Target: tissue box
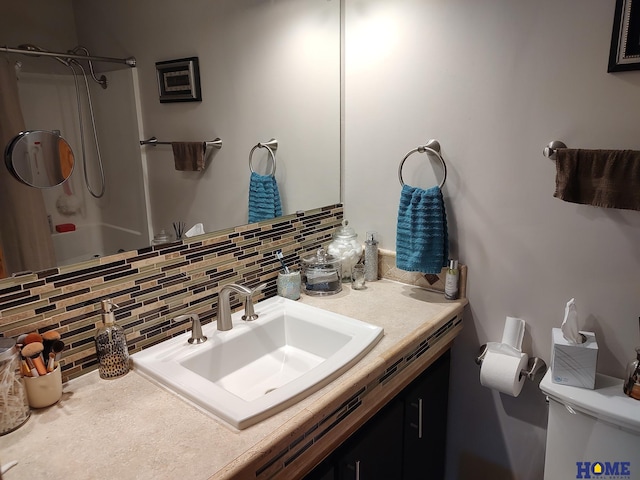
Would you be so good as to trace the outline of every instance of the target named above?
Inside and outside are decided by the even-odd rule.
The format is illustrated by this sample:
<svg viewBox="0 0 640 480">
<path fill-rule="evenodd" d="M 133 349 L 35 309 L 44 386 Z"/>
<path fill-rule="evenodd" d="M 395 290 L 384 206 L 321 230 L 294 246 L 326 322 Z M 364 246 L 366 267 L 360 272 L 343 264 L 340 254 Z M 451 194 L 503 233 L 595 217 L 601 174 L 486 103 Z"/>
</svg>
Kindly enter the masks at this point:
<svg viewBox="0 0 640 480">
<path fill-rule="evenodd" d="M 551 359 L 552 380 L 554 383 L 594 389 L 598 349 L 595 333 L 582 331 L 580 333 L 586 337 L 586 341 L 582 344 L 576 345 L 572 344 L 565 339 L 560 328 L 552 328 L 552 337 L 553 341 Z"/>
</svg>

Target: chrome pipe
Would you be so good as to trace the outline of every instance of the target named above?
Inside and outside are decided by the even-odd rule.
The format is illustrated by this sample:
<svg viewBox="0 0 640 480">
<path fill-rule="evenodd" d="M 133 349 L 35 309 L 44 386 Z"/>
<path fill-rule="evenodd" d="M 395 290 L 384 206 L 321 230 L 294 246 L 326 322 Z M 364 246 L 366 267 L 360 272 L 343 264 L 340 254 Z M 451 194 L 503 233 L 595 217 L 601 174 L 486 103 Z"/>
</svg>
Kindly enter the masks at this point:
<svg viewBox="0 0 640 480">
<path fill-rule="evenodd" d="M 56 57 L 64 59 L 73 59 L 94 61 L 114 63 L 124 64 L 132 68 L 136 66 L 137 62 L 135 57 L 121 58 L 103 57 L 99 56 L 85 55 L 73 53 L 63 53 L 38 50 L 34 50 L 23 48 L 18 48 L 10 47 L 6 46 L 0 46 L 0 51 L 3 51 L 7 53 L 12 53 L 33 56 L 41 56 Z"/>
</svg>

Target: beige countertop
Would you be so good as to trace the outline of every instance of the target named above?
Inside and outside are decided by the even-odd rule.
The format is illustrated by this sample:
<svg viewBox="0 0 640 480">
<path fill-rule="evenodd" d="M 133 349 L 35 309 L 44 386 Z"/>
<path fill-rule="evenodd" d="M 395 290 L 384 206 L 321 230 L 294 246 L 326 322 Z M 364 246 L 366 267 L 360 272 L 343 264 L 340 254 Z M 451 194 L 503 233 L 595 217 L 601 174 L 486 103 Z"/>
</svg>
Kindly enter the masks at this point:
<svg viewBox="0 0 640 480">
<path fill-rule="evenodd" d="M 238 476 L 243 464 L 263 454 L 286 437 L 291 437 L 297 426 L 331 406 L 340 394 L 375 370 L 384 367 L 386 362 L 419 336 L 434 330 L 466 305 L 466 300 L 446 301 L 442 293 L 435 293 L 413 286 L 385 280 L 368 283 L 366 290 L 356 291 L 346 286 L 340 294 L 326 297 L 301 297 L 302 302 L 359 319 L 383 327 L 385 335 L 366 357 L 350 370 L 320 390 L 285 410 L 241 432 L 186 403 L 181 399 L 133 372 L 116 380 L 101 380 L 96 371 L 65 383 L 61 402 L 51 407 L 33 411 L 30 419 L 19 429 L 0 438 L 0 464 L 19 463 L 2 476 L 4 480 L 25 479 L 161 479 L 184 478 L 194 479 L 227 478 Z M 452 337 L 442 341 L 450 342 Z"/>
</svg>

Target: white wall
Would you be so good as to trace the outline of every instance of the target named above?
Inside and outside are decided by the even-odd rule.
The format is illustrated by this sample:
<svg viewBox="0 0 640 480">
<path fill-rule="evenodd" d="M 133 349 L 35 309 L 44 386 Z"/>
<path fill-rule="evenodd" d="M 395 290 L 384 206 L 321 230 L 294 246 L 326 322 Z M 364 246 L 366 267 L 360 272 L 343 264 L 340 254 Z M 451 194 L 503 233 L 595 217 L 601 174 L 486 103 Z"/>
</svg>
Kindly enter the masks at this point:
<svg viewBox="0 0 640 480">
<path fill-rule="evenodd" d="M 640 213 L 569 204 L 554 198 L 555 166 L 541 154 L 545 144 L 560 139 L 572 147 L 639 149 L 640 72 L 606 74 L 615 1 L 595 0 L 543 0 L 536 2 L 501 0 L 346 0 L 345 214 L 362 239 L 366 230 L 380 231 L 382 248 L 395 250 L 395 226 L 400 187 L 395 175 L 400 161 L 409 150 L 433 137 L 439 139 L 450 173 L 444 188 L 453 255 L 469 266 L 468 295 L 470 302 L 465 318 L 465 330 L 454 345 L 448 445 L 448 478 L 537 479 L 542 478 L 546 417 L 544 397 L 533 384 L 527 384 L 517 400 L 480 387 L 475 358 L 479 344 L 500 339 L 506 315 L 520 316 L 527 321 L 526 347 L 530 353 L 549 360 L 552 327 L 561 325 L 565 303 L 574 296 L 586 329 L 596 331 L 600 348 L 598 371 L 620 377 L 639 340 L 638 319 L 640 312 Z M 424 155 L 407 161 L 404 182 L 417 186 L 430 187 L 442 173 L 434 161 L 432 168 Z"/>
<path fill-rule="evenodd" d="M 207 232 L 247 222 L 249 172 L 248 157 L 252 146 L 274 137 L 279 140 L 277 178 L 285 214 L 339 202 L 340 110 L 339 3 L 335 1 L 283 0 L 264 2 L 229 0 L 191 0 L 187 2 L 147 0 L 106 2 L 82 0 L 74 3 L 79 38 L 91 51 L 114 57 L 134 55 L 138 61 L 143 138 L 154 136 L 163 141 L 202 141 L 221 137 L 223 148 L 210 154 L 205 172 L 179 172 L 175 170 L 170 146 L 145 147 L 154 230 L 171 229 L 171 222 L 181 220 L 190 225 L 202 221 Z M 155 62 L 194 56 L 199 58 L 203 102 L 162 104 L 158 100 Z M 266 172 L 266 150 L 255 152 L 255 164 L 261 174 Z"/>
</svg>

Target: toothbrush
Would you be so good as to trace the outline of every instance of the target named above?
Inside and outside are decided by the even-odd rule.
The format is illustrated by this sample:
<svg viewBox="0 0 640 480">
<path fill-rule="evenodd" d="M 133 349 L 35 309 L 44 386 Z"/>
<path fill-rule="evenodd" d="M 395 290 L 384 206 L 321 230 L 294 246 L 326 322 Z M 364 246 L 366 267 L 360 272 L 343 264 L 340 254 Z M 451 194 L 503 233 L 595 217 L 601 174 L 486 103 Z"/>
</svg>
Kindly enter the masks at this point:
<svg viewBox="0 0 640 480">
<path fill-rule="evenodd" d="M 283 255 L 281 250 L 279 250 L 276 252 L 276 256 L 280 261 L 282 265 L 285 274 L 289 274 L 290 272 L 283 259 Z"/>
</svg>

